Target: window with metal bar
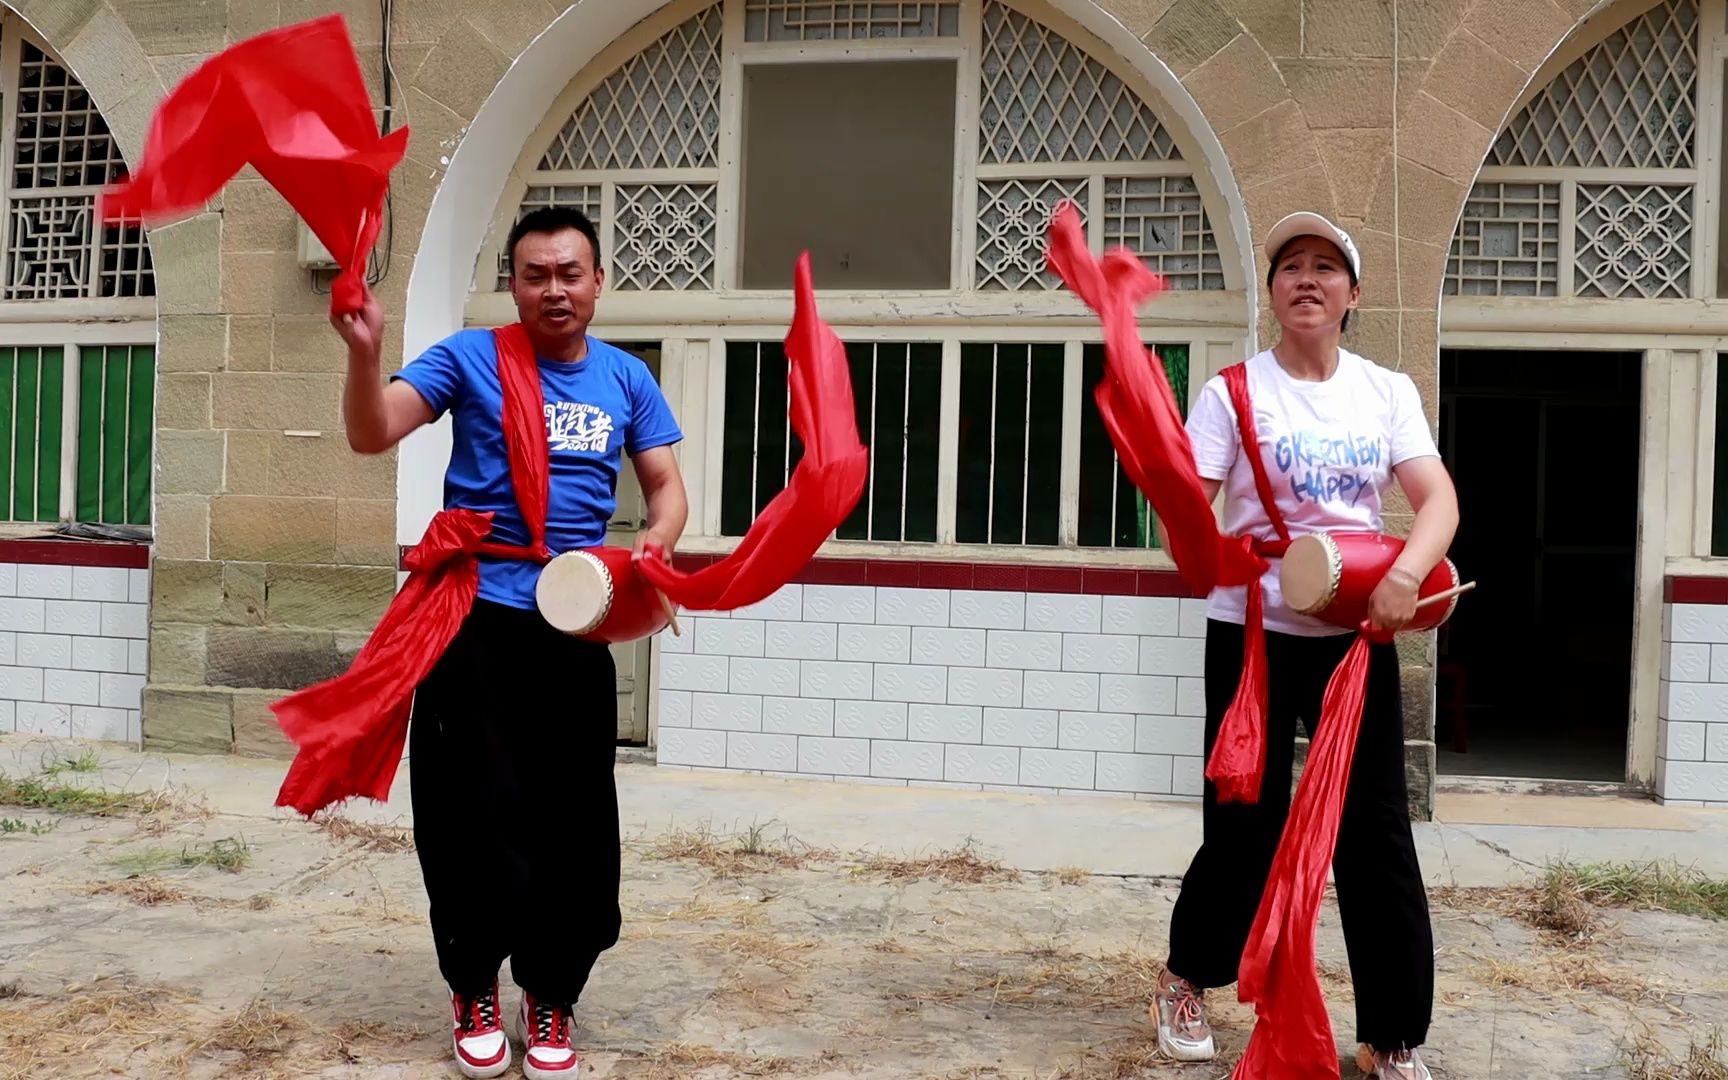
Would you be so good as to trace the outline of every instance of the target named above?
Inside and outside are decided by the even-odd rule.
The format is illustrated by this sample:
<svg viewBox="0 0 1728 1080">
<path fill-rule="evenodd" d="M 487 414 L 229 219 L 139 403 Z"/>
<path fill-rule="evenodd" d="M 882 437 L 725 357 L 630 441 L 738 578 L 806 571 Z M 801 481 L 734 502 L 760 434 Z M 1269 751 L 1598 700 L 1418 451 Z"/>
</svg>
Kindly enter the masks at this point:
<svg viewBox="0 0 1728 1080">
<path fill-rule="evenodd" d="M 1063 344 L 966 343 L 961 350 L 956 540 L 965 544 L 1052 545 L 1059 543 L 1059 526 L 1064 350 Z"/>
<path fill-rule="evenodd" d="M 0 519 L 19 522 L 57 522 L 60 507 L 64 377 L 64 350 L 59 347 L 0 348 Z"/>
<path fill-rule="evenodd" d="M 932 343 L 860 343 L 846 346 L 859 433 L 871 453 L 867 486 L 854 511 L 837 531 L 837 538 L 848 540 L 934 542 L 936 538 L 938 452 L 940 413 L 941 345 Z M 721 530 L 724 535 L 742 535 L 768 502 L 784 488 L 803 451 L 788 422 L 788 361 L 779 342 L 732 342 L 727 346 L 725 424 L 722 461 Z"/>
<path fill-rule="evenodd" d="M 1722 354 L 1716 354 L 1717 374 L 1715 409 L 1715 432 L 1711 554 L 1717 556 L 1728 556 L 1728 363 L 1723 363 Z"/>
<path fill-rule="evenodd" d="M 1129 548 L 1158 548 L 1154 516 L 1144 495 L 1139 491 L 1123 469 L 1093 396 L 1093 389 L 1104 376 L 1104 347 L 1100 344 L 1087 344 L 1083 351 L 1083 386 L 1080 434 L 1080 465 L 1078 519 L 1078 543 L 1084 547 Z M 1186 344 L 1151 345 L 1161 359 L 1179 410 L 1186 417 L 1188 394 L 1189 348 Z"/>
<path fill-rule="evenodd" d="M 146 346 L 110 346 L 81 348 L 78 407 L 76 514 L 78 521 L 111 524 L 145 525 L 150 522 L 151 445 L 153 420 L 154 349 Z"/>
<path fill-rule="evenodd" d="M 55 522 L 69 517 L 82 522 L 128 525 L 150 524 L 154 375 L 154 349 L 148 346 L 87 346 L 77 350 L 78 364 L 68 380 L 65 347 L 0 348 L 0 520 L 15 522 Z"/>
</svg>

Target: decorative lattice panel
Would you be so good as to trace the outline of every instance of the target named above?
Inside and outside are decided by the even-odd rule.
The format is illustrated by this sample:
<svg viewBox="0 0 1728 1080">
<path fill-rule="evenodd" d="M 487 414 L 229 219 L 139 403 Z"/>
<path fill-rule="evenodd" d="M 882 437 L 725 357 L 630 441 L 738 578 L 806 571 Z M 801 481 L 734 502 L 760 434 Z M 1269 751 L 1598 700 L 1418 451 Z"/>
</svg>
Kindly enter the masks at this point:
<svg viewBox="0 0 1728 1080">
<path fill-rule="evenodd" d="M 1683 298 L 1689 296 L 1694 217 L 1694 188 L 1690 186 L 1580 183 L 1577 187 L 1574 288 L 1578 296 L 1603 297 Z"/>
<path fill-rule="evenodd" d="M 745 41 L 787 41 L 949 37 L 959 36 L 959 3 L 955 0 L 936 2 L 899 2 L 872 0 L 747 0 L 745 7 Z"/>
<path fill-rule="evenodd" d="M 1216 242 L 1194 180 L 1189 177 L 1117 178 L 1104 179 L 1104 240 L 1106 248 L 1120 245 L 1136 252 L 1175 289 L 1224 289 L 1222 266 Z"/>
<path fill-rule="evenodd" d="M 983 290 L 1054 289 L 1060 282 L 1045 269 L 1045 248 L 1047 231 L 1051 216 L 1064 199 L 1074 202 L 1084 216 L 1088 180 L 1079 179 L 980 180 L 978 190 L 976 228 L 976 288 Z"/>
<path fill-rule="evenodd" d="M 519 206 L 516 221 L 535 210 L 557 206 L 574 208 L 588 216 L 598 229 L 601 223 L 603 190 L 600 184 L 573 185 L 533 185 L 527 189 Z M 502 249 L 508 237 L 500 237 L 500 250 L 498 254 L 496 288 L 500 291 L 508 291 L 511 269 L 509 252 Z"/>
<path fill-rule="evenodd" d="M 4 298 L 10 300 L 35 300 L 77 298 L 87 295 L 90 270 L 90 240 L 94 210 L 92 196 L 57 196 L 13 199 L 10 208 L 10 228 Z"/>
<path fill-rule="evenodd" d="M 13 189 L 101 186 L 124 175 L 124 163 L 104 121 L 86 91 L 66 69 L 26 39 L 21 46 L 12 182 Z"/>
<path fill-rule="evenodd" d="M 155 296 L 151 253 L 142 227 L 135 225 L 113 226 L 104 225 L 98 252 L 98 270 L 97 295 L 105 299 Z"/>
<path fill-rule="evenodd" d="M 720 80 L 721 6 L 717 4 L 679 26 L 624 63 L 583 101 L 554 139 L 538 168 L 542 170 L 571 170 L 709 167 L 716 165 Z"/>
<path fill-rule="evenodd" d="M 1452 244 L 1444 290 L 1449 295 L 1552 297 L 1558 294 L 1561 202 L 1561 185 L 1557 183 L 1482 182 L 1473 187 Z"/>
<path fill-rule="evenodd" d="M 1121 161 L 1172 160 L 1181 157 L 1173 141 L 1141 99 L 1104 66 L 1052 30 L 1003 5 L 991 1 L 984 9 L 980 127 L 980 161 L 985 165 L 1024 162 Z"/>
<path fill-rule="evenodd" d="M 1488 156 L 1488 165 L 1614 168 L 1685 168 L 1694 165 L 1695 101 L 1697 74 L 1696 42 L 1698 15 L 1697 0 L 1667 0 L 1622 28 L 1568 67 L 1509 122 Z"/>
<path fill-rule="evenodd" d="M 642 290 L 712 289 L 715 260 L 717 186 L 713 184 L 621 184 L 616 187 L 616 211 L 613 228 L 612 278 L 615 288 Z"/>
</svg>

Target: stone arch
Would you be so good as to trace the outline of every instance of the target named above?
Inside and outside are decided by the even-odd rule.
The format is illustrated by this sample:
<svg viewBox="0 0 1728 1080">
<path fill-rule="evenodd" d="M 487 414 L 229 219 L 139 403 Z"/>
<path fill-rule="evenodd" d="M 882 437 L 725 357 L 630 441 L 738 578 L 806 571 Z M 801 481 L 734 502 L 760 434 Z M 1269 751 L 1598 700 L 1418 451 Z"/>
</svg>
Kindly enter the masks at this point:
<svg viewBox="0 0 1728 1080">
<path fill-rule="evenodd" d="M 575 73 L 580 72 L 626 31 L 665 6 L 668 0 L 576 0 L 519 54 L 462 134 L 426 216 L 406 299 L 404 353 L 413 355 L 459 327 L 477 258 L 522 147 L 530 140 Z M 1090 0 L 1045 0 L 1053 10 L 1103 42 L 1151 89 L 1166 121 L 1194 151 L 1196 167 L 1205 169 L 1221 200 L 1217 232 L 1227 235 L 1239 262 L 1233 271 L 1246 278 L 1249 307 L 1256 302 L 1254 259 L 1247 213 L 1225 149 L 1196 101 L 1173 70 L 1117 18 Z M 416 481 L 405 467 L 398 473 L 398 536 L 411 543 L 437 506 L 438 491 Z M 402 455 L 441 458 L 448 452 L 448 430 L 441 426 L 417 433 Z"/>
</svg>

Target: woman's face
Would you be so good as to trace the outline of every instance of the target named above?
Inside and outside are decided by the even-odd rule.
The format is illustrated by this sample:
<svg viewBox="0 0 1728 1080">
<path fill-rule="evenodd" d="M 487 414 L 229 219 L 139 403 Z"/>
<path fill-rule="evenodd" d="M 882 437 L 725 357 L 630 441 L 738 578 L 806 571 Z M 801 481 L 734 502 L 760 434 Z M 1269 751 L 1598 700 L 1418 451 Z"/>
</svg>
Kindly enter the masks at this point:
<svg viewBox="0 0 1728 1080">
<path fill-rule="evenodd" d="M 1275 315 L 1286 331 L 1313 333 L 1319 331 L 1338 332 L 1345 315 L 1356 308 L 1359 301 L 1359 288 L 1351 283 L 1348 263 L 1336 244 L 1318 237 L 1303 236 L 1286 245 L 1273 269 L 1271 295 Z"/>
</svg>

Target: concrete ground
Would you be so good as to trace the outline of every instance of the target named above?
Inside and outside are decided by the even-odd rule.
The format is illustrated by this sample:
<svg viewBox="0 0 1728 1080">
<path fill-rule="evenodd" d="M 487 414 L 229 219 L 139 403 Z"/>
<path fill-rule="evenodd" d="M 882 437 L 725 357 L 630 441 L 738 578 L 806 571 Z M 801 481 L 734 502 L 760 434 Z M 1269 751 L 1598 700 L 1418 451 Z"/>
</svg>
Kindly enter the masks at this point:
<svg viewBox="0 0 1728 1080">
<path fill-rule="evenodd" d="M 1217 1065 L 1182 1068 L 1157 1061 L 1143 1009 L 1165 945 L 1176 884 L 1199 838 L 1198 806 L 785 781 L 621 764 L 617 772 L 626 840 L 623 941 L 604 957 L 577 1014 L 593 1077 L 828 1077 L 1221 1078 L 1247 1039 L 1253 1016 L 1224 990 L 1210 999 L 1224 1054 Z M 388 805 L 354 805 L 334 820 L 310 824 L 270 807 L 285 763 L 222 757 L 164 757 L 110 746 L 0 736 L 0 776 L 146 796 L 146 805 L 109 818 L 0 805 L 0 1080 L 82 1076 L 451 1077 L 443 999 L 407 826 L 406 768 Z M 1438 822 L 1417 826 L 1423 868 L 1433 891 L 1438 989 L 1429 1060 L 1438 1077 L 1663 1076 L 1637 1068 L 1639 1051 L 1678 1057 L 1728 1021 L 1728 923 L 1654 911 L 1595 912 L 1588 941 L 1568 941 L 1519 915 L 1547 863 L 1673 860 L 1728 879 L 1728 815 L 1617 799 L 1442 795 Z M 1330 900 L 1318 934 L 1321 972 L 1342 1057 L 1352 1051 L 1352 981 Z"/>
</svg>

